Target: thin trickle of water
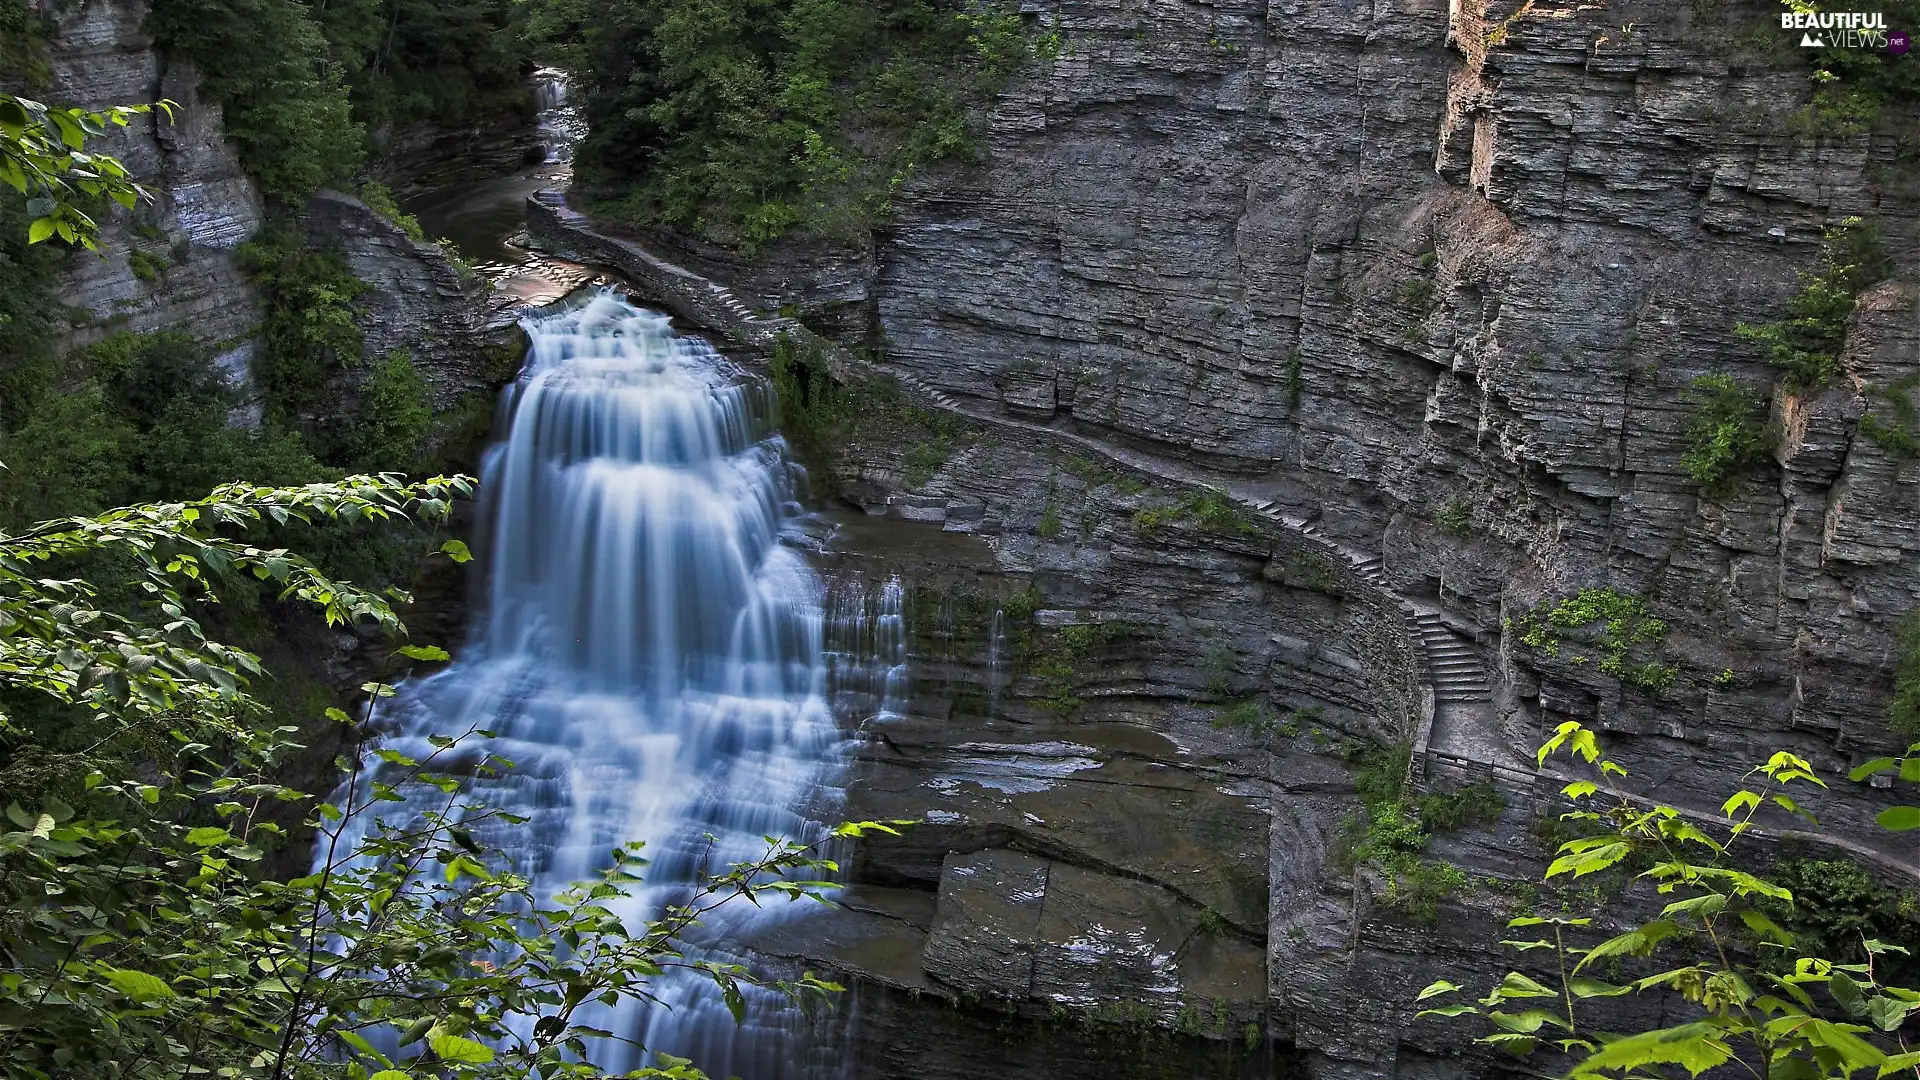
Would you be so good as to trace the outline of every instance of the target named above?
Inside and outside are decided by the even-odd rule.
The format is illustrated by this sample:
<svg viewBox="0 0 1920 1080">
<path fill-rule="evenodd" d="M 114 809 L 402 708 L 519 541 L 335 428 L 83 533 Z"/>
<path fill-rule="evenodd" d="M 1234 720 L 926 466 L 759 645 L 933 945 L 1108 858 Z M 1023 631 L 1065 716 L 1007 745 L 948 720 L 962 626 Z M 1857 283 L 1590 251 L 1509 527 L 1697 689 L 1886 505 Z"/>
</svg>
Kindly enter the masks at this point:
<svg viewBox="0 0 1920 1080">
<path fill-rule="evenodd" d="M 829 685 L 835 713 L 853 719 L 862 730 L 904 716 L 909 705 L 905 589 L 896 575 L 873 587 L 858 579 L 836 582 L 828 596 Z"/>
<path fill-rule="evenodd" d="M 988 703 L 986 719 L 991 720 L 997 716 L 997 706 L 1002 684 L 1001 665 L 1005 637 L 1004 624 L 1004 608 L 996 606 L 991 623 L 988 660 Z"/>
<path fill-rule="evenodd" d="M 524 374 L 502 399 L 508 438 L 488 455 L 482 486 L 489 545 L 486 611 L 457 660 L 442 672 L 403 687 L 387 719 L 398 728 L 386 745 L 417 758 L 429 754 L 428 736 L 479 727 L 499 733 L 492 750 L 518 764 L 512 775 L 472 782 L 468 797 L 530 818 L 501 838 L 544 893 L 595 873 L 613 844 L 644 839 L 651 862 L 645 886 L 615 909 L 630 927 L 683 896 L 701 863 L 717 868 L 761 854 L 765 835 L 812 839 L 835 808 L 840 739 L 829 706 L 829 681 L 873 688 L 881 711 L 905 708 L 905 639 L 897 580 L 855 609 L 833 609 L 830 673 L 823 585 L 779 532 L 799 511 L 784 442 L 770 430 L 770 392 L 699 341 L 675 336 L 666 320 L 603 291 L 579 307 L 526 321 L 532 348 Z M 664 1006 L 607 1010 L 585 1021 L 644 1042 L 651 1050 L 691 1057 L 712 1075 L 764 1080 L 817 1075 L 794 1014 L 759 1000 L 747 1026 L 736 1026 L 720 998 L 700 976 L 668 975 L 652 987 Z M 717 943 L 793 908 L 735 905 L 706 920 Z M 609 1044 L 602 1062 L 621 1072 L 643 1065 L 639 1052 Z"/>
</svg>

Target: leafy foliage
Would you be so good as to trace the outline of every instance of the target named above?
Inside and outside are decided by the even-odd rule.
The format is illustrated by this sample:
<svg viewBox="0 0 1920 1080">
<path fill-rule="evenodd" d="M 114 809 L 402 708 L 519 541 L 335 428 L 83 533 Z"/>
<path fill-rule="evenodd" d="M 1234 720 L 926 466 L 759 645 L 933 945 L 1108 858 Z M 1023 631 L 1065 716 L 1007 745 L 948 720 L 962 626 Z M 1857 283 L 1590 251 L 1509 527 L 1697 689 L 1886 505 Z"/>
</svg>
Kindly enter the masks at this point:
<svg viewBox="0 0 1920 1080">
<path fill-rule="evenodd" d="M 1888 112 L 1910 111 L 1920 100 L 1920 69 L 1882 48 L 1827 48 L 1795 51 L 1811 65 L 1810 78 L 1814 88 L 1810 102 L 1795 119 L 1795 127 L 1806 134 L 1837 136 L 1855 135 L 1879 125 Z M 1920 3 L 1915 0 L 1882 0 L 1872 9 L 1883 13 L 1890 28 L 1901 29 L 1920 25 Z M 1835 6 L 1807 0 L 1782 0 L 1785 7 L 1802 13 Z"/>
<path fill-rule="evenodd" d="M 416 217 L 403 211 L 396 202 L 390 189 L 385 185 L 375 181 L 369 181 L 359 186 L 358 197 L 373 211 L 398 226 L 411 240 L 420 241 L 425 239 L 424 230 Z"/>
<path fill-rule="evenodd" d="M 172 499 L 203 492 L 234 475 L 253 475 L 276 484 L 320 480 L 327 474 L 294 436 L 273 428 L 254 430 L 229 426 L 228 416 L 240 397 L 210 356 L 183 333 L 159 332 L 147 334 L 118 334 L 54 362 L 44 358 L 16 371 L 15 392 L 0 432 L 0 457 L 10 465 L 5 486 L 0 488 L 0 524 L 97 511 L 112 505 L 143 499 Z"/>
<path fill-rule="evenodd" d="M 910 174 L 938 161 L 968 157 L 973 151 L 968 110 L 996 90 L 1034 52 L 1017 15 L 1001 8 L 935 0 L 621 0 L 610 7 L 573 0 L 541 0 L 528 21 L 540 51 L 575 70 L 584 88 L 590 133 L 577 158 L 583 187 L 610 195 L 594 205 L 603 214 L 690 229 L 724 244 L 753 250 L 795 228 L 865 244 L 874 221 L 888 214 L 894 194 Z"/>
<path fill-rule="evenodd" d="M 1525 1057 L 1545 1047 L 1566 1057 L 1569 1076 L 1667 1077 L 1682 1069 L 1693 1077 L 1739 1059 L 1758 1075 L 1786 1079 L 1851 1076 L 1863 1071 L 1883 1077 L 1920 1065 L 1920 1054 L 1906 1046 L 1900 1028 L 1920 1010 L 1920 991 L 1887 984 L 1881 958 L 1905 953 L 1903 947 L 1871 939 L 1860 942 L 1855 963 L 1810 954 L 1769 913 L 1770 907 L 1795 901 L 1791 890 L 1747 871 L 1751 859 L 1738 845 L 1763 807 L 1807 817 L 1789 792 L 1794 784 L 1824 785 L 1805 760 L 1783 751 L 1748 773 L 1743 786 L 1726 801 L 1719 829 L 1665 805 L 1643 803 L 1616 786 L 1627 770 L 1603 756 L 1593 731 L 1568 721 L 1538 750 L 1541 763 L 1562 747 L 1596 769 L 1598 781 L 1574 781 L 1562 790 L 1577 808 L 1562 816 L 1590 832 L 1562 844 L 1545 878 L 1581 877 L 1638 861 L 1647 867 L 1636 875 L 1670 900 L 1655 918 L 1607 939 L 1588 943 L 1594 919 L 1526 915 L 1507 923 L 1522 934 L 1502 943 L 1520 953 L 1544 956 L 1551 983 L 1514 970 L 1477 1002 L 1431 1005 L 1420 1016 L 1484 1016 L 1490 1032 L 1479 1041 Z M 1671 994 L 1684 1003 L 1658 1013 L 1664 1026 L 1644 1031 L 1609 1032 L 1598 1027 L 1598 1000 L 1646 993 Z M 1650 959 L 1663 953 L 1674 965 L 1619 984 L 1600 978 L 1616 959 Z M 1763 965 L 1734 947 L 1740 937 L 1750 937 L 1779 959 Z M 1463 988 L 1442 979 L 1421 992 L 1423 1003 L 1448 998 Z"/>
<path fill-rule="evenodd" d="M 85 151 L 86 141 L 127 126 L 134 117 L 150 113 L 156 106 L 144 104 L 114 107 L 98 111 L 50 106 L 35 100 L 0 92 L 0 181 L 27 198 L 27 237 L 29 244 L 54 239 L 96 250 L 98 226 L 85 207 L 108 199 L 128 209 L 151 194 L 133 180 L 123 164 L 114 156 Z M 157 107 L 170 117 L 171 102 L 161 102 Z"/>
<path fill-rule="evenodd" d="M 1828 230 L 1814 271 L 1800 273 L 1800 289 L 1788 302 L 1788 320 L 1764 324 L 1736 323 L 1735 334 L 1742 339 L 1765 347 L 1769 360 L 1784 371 L 1783 381 L 1790 391 L 1822 389 L 1841 373 L 1840 359 L 1849 320 L 1861 291 L 1886 275 L 1889 266 L 1876 227 L 1857 217 L 1849 217 Z M 1832 49 L 1819 51 L 1840 54 L 1861 50 Z"/>
<path fill-rule="evenodd" d="M 241 249 L 241 264 L 262 294 L 267 309 L 260 331 L 260 353 L 255 371 L 264 386 L 269 412 L 289 421 L 319 419 L 310 415 L 322 403 L 322 390 L 331 374 L 360 364 L 364 339 L 355 321 L 355 302 L 368 287 L 354 276 L 339 252 L 312 250 L 296 233 L 268 230 Z"/>
<path fill-rule="evenodd" d="M 61 788 L 6 807 L 0 831 L 0 944 L 0 1074 L 12 1080 L 104 1077 L 151 1080 L 202 1073 L 237 1078 L 460 1076 L 600 1077 L 596 1052 L 623 1036 L 593 1028 L 591 1009 L 648 995 L 648 983 L 672 967 L 700 972 L 740 1017 L 748 994 L 812 1000 L 839 988 L 811 974 L 780 982 L 687 952 L 682 942 L 706 914 L 732 899 L 819 898 L 835 865 L 811 847 L 771 839 L 762 856 L 690 883 L 683 899 L 646 921 L 621 920 L 612 906 L 630 892 L 644 863 L 634 844 L 615 847 L 597 877 L 552 897 L 540 896 L 494 846 L 521 823 L 472 799 L 464 780 L 507 770 L 476 729 L 432 738 L 424 759 L 363 745 L 392 686 L 371 681 L 365 723 L 331 708 L 343 784 L 328 802 L 274 780 L 292 729 L 262 727 L 253 687 L 264 674 L 257 656 L 208 638 L 196 613 L 235 579 L 260 578 L 338 626 L 405 635 L 386 596 L 334 579 L 294 551 L 261 548 L 227 534 L 279 521 L 442 519 L 471 483 L 456 476 L 407 485 L 390 476 L 286 489 L 228 485 L 204 499 L 52 521 L 0 538 L 0 677 L 9 696 L 32 695 L 98 715 L 108 735 L 71 756 Z M 64 560 L 125 555 L 154 604 L 139 616 L 100 610 L 89 581 L 43 577 Z M 265 849 L 285 839 L 275 807 L 306 806 L 305 824 L 323 838 L 313 873 L 278 881 L 261 872 Z M 666 1059 L 630 1075 L 698 1079 L 689 1062 Z M 823 844 L 892 828 L 865 821 L 831 829 Z M 402 645 L 395 656 L 422 662 L 447 658 L 438 648 Z M 0 741 L 20 735 L 11 717 L 0 717 Z M 470 555 L 452 541 L 442 551 L 459 562 Z"/>
<path fill-rule="evenodd" d="M 1521 644 L 1557 658 L 1563 653 L 1565 631 L 1582 631 L 1597 624 L 1601 631 L 1596 635 L 1590 631 L 1580 636 L 1587 639 L 1598 637 L 1600 671 L 1655 694 L 1668 688 L 1677 676 L 1678 668 L 1655 659 L 1640 659 L 1647 650 L 1657 653 L 1667 634 L 1667 624 L 1651 615 L 1643 598 L 1608 588 L 1587 588 L 1545 610 L 1525 613 L 1512 619 L 1507 628 L 1518 632 Z M 1568 662 L 1585 664 L 1593 658 L 1585 652 L 1568 651 Z"/>
<path fill-rule="evenodd" d="M 167 53 L 193 60 L 202 76 L 201 90 L 223 106 L 225 129 L 244 166 L 271 200 L 296 207 L 319 188 L 353 177 L 367 157 L 369 131 L 382 134 L 395 125 L 433 118 L 451 124 L 467 123 L 484 114 L 526 107 L 521 76 L 525 55 L 511 0 L 343 0 L 315 5 L 296 0 L 155 0 L 146 28 Z"/>
<path fill-rule="evenodd" d="M 1419 921 L 1431 923 L 1437 919 L 1440 902 L 1467 883 L 1466 873 L 1451 865 L 1422 857 L 1434 834 L 1496 821 L 1506 804 L 1490 783 L 1475 783 L 1453 791 L 1414 795 L 1405 789 L 1411 747 L 1403 744 L 1389 752 L 1372 753 L 1354 779 L 1363 812 L 1345 821 L 1332 858 L 1335 866 L 1347 872 L 1360 865 L 1372 866 L 1386 877 L 1385 903 Z"/>
<path fill-rule="evenodd" d="M 1729 375 L 1711 373 L 1694 378 L 1692 400 L 1696 412 L 1685 433 L 1687 448 L 1681 460 L 1691 479 L 1709 496 L 1724 496 L 1732 492 L 1744 474 L 1769 460 L 1778 436 L 1763 418 L 1764 402 L 1740 388 Z"/>
<path fill-rule="evenodd" d="M 1903 735 L 1920 738 L 1920 612 L 1910 612 L 1899 624 L 1896 634 L 1897 653 L 1894 671 L 1894 689 L 1889 701 L 1889 723 L 1894 731 Z"/>
<path fill-rule="evenodd" d="M 354 431 L 362 463 L 370 468 L 409 468 L 419 460 L 425 440 L 433 425 L 433 414 L 428 398 L 426 382 L 414 365 L 411 354 L 404 350 L 393 350 L 371 367 L 365 386 L 365 402 Z"/>
<path fill-rule="evenodd" d="M 1134 513 L 1131 520 L 1137 530 L 1146 536 L 1153 537 L 1167 526 L 1190 521 L 1206 531 L 1228 535 L 1254 535 L 1260 530 L 1257 521 L 1222 492 L 1213 488 L 1203 488 L 1191 492 L 1175 503 L 1143 507 Z"/>
<path fill-rule="evenodd" d="M 164 52 L 193 61 L 201 76 L 200 91 L 222 105 L 224 129 L 241 162 L 269 199 L 296 207 L 319 188 L 352 175 L 364 158 L 365 131 L 353 118 L 340 67 L 329 61 L 329 47 L 306 5 L 296 0 L 155 0 L 145 26 Z"/>
</svg>

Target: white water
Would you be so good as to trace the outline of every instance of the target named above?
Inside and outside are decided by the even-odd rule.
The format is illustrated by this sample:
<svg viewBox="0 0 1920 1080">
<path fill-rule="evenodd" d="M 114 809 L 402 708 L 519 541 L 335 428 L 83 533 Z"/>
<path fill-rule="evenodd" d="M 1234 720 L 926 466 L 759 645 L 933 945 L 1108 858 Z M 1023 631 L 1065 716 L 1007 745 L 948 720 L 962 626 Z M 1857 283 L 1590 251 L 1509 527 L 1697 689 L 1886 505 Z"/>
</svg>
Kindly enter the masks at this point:
<svg viewBox="0 0 1920 1080">
<path fill-rule="evenodd" d="M 598 871 L 615 843 L 646 841 L 647 883 L 617 911 L 630 927 L 682 898 L 701 861 L 715 869 L 762 854 L 765 835 L 812 839 L 832 809 L 839 738 L 828 704 L 830 658 L 854 685 L 876 682 L 883 708 L 896 708 L 905 680 L 897 584 L 893 585 L 890 622 L 834 612 L 846 647 L 827 652 L 823 585 L 796 552 L 778 542 L 782 524 L 797 514 L 794 468 L 770 426 L 771 392 L 698 341 L 674 336 L 666 320 L 603 292 L 581 307 L 527 321 L 532 347 L 526 370 L 502 402 L 509 434 L 488 460 L 481 489 L 490 533 L 486 611 L 469 644 L 446 670 L 404 687 L 388 712 L 389 746 L 417 758 L 431 753 L 426 736 L 488 728 L 499 736 L 486 748 L 518 766 L 505 779 L 473 782 L 471 797 L 532 819 L 501 838 L 546 895 Z M 738 1027 L 703 978 L 669 976 L 652 988 L 670 1007 L 623 1006 L 582 1020 L 644 1041 L 650 1050 L 689 1056 L 711 1075 L 763 1080 L 809 1073 L 795 1015 L 757 999 L 747 1026 Z M 738 905 L 707 921 L 716 939 L 726 939 L 789 908 L 777 902 L 764 909 Z M 638 1052 L 607 1045 L 599 1061 L 617 1072 L 644 1064 Z M 866 673 L 870 645 L 885 653 L 882 672 Z"/>
</svg>

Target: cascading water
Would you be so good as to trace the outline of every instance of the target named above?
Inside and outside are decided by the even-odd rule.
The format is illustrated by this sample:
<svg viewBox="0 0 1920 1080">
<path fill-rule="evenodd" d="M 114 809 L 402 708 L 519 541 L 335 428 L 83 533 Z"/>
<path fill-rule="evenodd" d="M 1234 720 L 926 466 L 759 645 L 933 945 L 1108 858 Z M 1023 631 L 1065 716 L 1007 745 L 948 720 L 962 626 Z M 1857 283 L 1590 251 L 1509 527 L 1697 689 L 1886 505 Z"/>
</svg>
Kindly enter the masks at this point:
<svg viewBox="0 0 1920 1080">
<path fill-rule="evenodd" d="M 839 739 L 827 699 L 822 583 L 797 553 L 779 542 L 782 525 L 797 513 L 784 441 L 769 431 L 770 392 L 699 341 L 674 336 L 666 320 L 602 291 L 582 306 L 527 321 L 532 347 L 525 373 L 502 403 L 510 432 L 488 461 L 482 487 L 491 532 L 487 616 L 457 660 L 440 673 L 403 687 L 389 714 L 389 748 L 426 756 L 429 736 L 481 728 L 497 733 L 493 750 L 517 765 L 505 778 L 472 781 L 469 797 L 531 819 L 508 834 L 518 866 L 547 894 L 594 874 L 614 844 L 644 839 L 651 862 L 646 885 L 615 911 L 632 926 L 681 898 L 701 862 L 716 869 L 763 853 L 765 835 L 810 839 L 822 830 L 812 814 L 831 814 Z M 700 975 L 664 979 L 653 989 L 669 1007 L 601 1014 L 592 1023 L 642 1040 L 652 1051 L 690 1056 L 712 1075 L 767 1079 L 808 1074 L 803 1055 L 780 1030 L 793 1015 L 762 1007 L 740 1028 Z M 735 906 L 706 921 L 718 940 L 744 929 L 736 920 L 779 918 L 782 906 Z M 608 1045 L 601 1062 L 621 1071 L 642 1065 L 636 1051 Z M 896 583 L 892 637 L 900 639 Z"/>
</svg>

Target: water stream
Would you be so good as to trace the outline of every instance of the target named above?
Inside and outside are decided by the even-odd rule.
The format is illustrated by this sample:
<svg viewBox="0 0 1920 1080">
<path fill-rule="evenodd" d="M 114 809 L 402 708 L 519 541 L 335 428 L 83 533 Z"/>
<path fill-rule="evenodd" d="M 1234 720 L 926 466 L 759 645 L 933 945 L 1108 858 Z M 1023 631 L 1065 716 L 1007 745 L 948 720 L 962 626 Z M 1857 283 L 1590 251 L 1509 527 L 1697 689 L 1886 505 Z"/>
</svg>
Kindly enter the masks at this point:
<svg viewBox="0 0 1920 1080">
<path fill-rule="evenodd" d="M 386 746 L 417 758 L 431 754 L 428 737 L 480 728 L 498 733 L 491 750 L 518 766 L 504 778 L 473 780 L 469 796 L 531 819 L 506 837 L 517 865 L 547 895 L 600 869 L 614 844 L 644 839 L 651 862 L 647 883 L 616 909 L 630 927 L 682 898 L 702 861 L 716 869 L 763 853 L 765 835 L 811 840 L 834 810 L 842 744 L 829 698 L 846 700 L 852 717 L 904 708 L 905 646 L 898 585 L 837 593 L 830 613 L 824 584 L 782 533 L 802 512 L 793 500 L 798 471 L 771 426 L 771 391 L 698 340 L 676 336 L 666 320 L 603 289 L 581 304 L 525 320 L 532 347 L 523 375 L 505 394 L 506 439 L 488 455 L 480 491 L 488 533 L 486 601 L 467 645 L 442 672 L 403 686 L 388 712 Z M 700 975 L 667 976 L 652 989 L 671 1007 L 623 1006 L 589 1021 L 696 1061 L 712 1075 L 762 1080 L 815 1074 L 793 1015 L 759 1000 L 747 1025 L 739 1027 Z M 794 910 L 776 903 L 761 909 L 739 904 L 707 922 L 716 941 Z M 637 1052 L 609 1045 L 603 1063 L 619 1071 L 644 1064 Z"/>
</svg>

